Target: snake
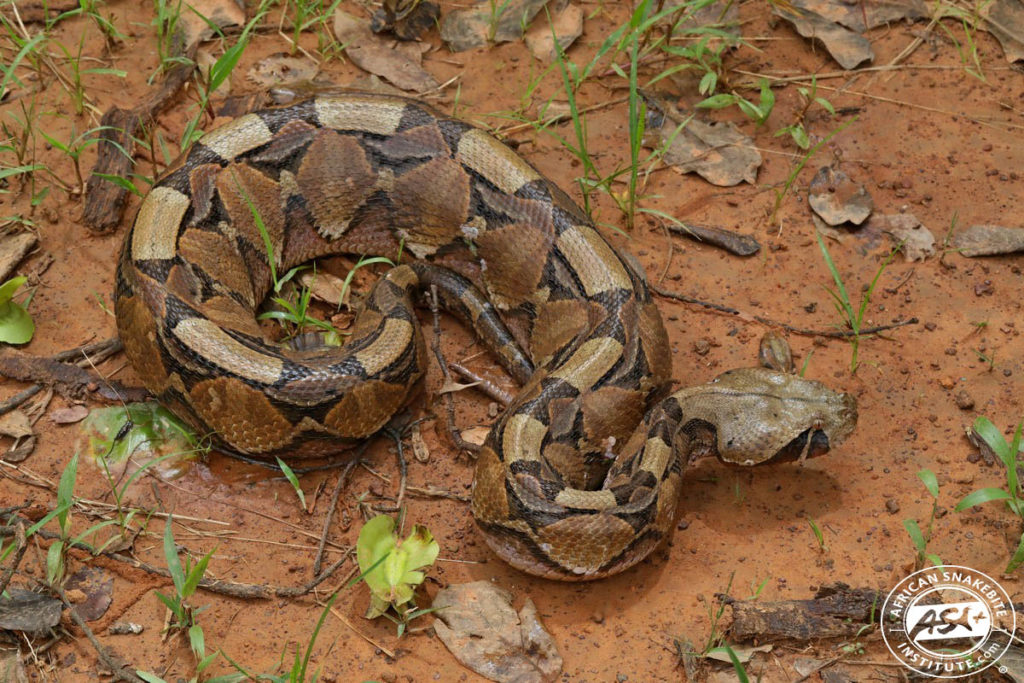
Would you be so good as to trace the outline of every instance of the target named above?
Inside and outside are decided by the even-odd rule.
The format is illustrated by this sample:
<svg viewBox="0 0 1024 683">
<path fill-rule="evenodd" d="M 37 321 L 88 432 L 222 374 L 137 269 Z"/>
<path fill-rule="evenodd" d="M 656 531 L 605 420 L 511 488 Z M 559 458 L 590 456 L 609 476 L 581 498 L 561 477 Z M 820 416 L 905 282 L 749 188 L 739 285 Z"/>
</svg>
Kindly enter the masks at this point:
<svg viewBox="0 0 1024 683">
<path fill-rule="evenodd" d="M 763 368 L 732 369 L 709 383 L 672 392 L 672 355 L 669 339 L 640 262 L 608 241 L 568 195 L 504 143 L 478 127 L 442 114 L 421 101 L 388 95 L 348 93 L 317 96 L 284 106 L 247 113 L 202 135 L 149 189 L 124 240 L 116 273 L 115 314 L 126 355 L 149 393 L 222 450 L 254 458 L 297 462 L 340 452 L 378 432 L 408 402 L 428 364 L 414 309 L 426 291 L 436 292 L 439 305 L 470 325 L 521 388 L 492 426 L 476 457 L 470 508 L 484 539 L 499 557 L 528 574 L 571 582 L 615 575 L 640 561 L 671 533 L 687 466 L 708 454 L 738 466 L 807 458 L 828 451 L 851 433 L 857 420 L 856 400 L 815 381 Z M 258 308 L 284 272 L 318 257 L 342 253 L 402 258 L 368 290 L 343 346 L 275 342 L 256 319 Z"/>
</svg>

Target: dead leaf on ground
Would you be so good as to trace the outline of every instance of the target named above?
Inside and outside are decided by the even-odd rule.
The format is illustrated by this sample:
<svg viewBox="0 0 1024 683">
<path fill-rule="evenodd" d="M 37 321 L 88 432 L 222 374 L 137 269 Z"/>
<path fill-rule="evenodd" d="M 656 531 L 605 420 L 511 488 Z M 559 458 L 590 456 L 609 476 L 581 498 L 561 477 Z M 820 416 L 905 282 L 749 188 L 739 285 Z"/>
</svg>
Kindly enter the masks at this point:
<svg viewBox="0 0 1024 683">
<path fill-rule="evenodd" d="M 809 205 L 828 224 L 834 226 L 849 222 L 858 225 L 862 224 L 868 217 L 873 209 L 873 200 L 863 184 L 857 184 L 843 172 L 827 165 L 819 170 L 810 184 L 809 193 Z"/>
<path fill-rule="evenodd" d="M 184 39 L 186 50 L 182 52 L 187 52 L 187 48 L 211 38 L 215 35 L 218 28 L 222 30 L 226 28 L 243 26 L 247 19 L 244 5 L 234 0 L 191 0 L 188 4 L 184 6 L 179 19 L 179 24 L 184 34 Z"/>
<path fill-rule="evenodd" d="M 546 22 L 538 21 L 525 33 L 525 42 L 532 55 L 539 60 L 546 63 L 553 62 L 557 55 L 554 41 L 556 36 L 560 47 L 563 52 L 583 33 L 583 10 L 576 5 L 570 4 L 552 16 L 551 25 Z"/>
<path fill-rule="evenodd" d="M 1011 63 L 1024 60 L 1024 2 L 1020 0 L 996 0 L 992 3 L 981 3 L 979 11 L 985 22 L 984 28 L 996 38 L 1002 47 L 1007 61 Z"/>
<path fill-rule="evenodd" d="M 271 55 L 257 62 L 247 73 L 248 80 L 262 88 L 268 89 L 276 87 L 293 87 L 297 85 L 311 83 L 317 75 L 319 70 L 319 66 L 307 58 L 292 56 L 286 53 L 280 52 Z"/>
<path fill-rule="evenodd" d="M 391 42 L 374 35 L 365 21 L 339 9 L 335 11 L 333 30 L 337 40 L 346 45 L 345 52 L 355 65 L 368 72 L 378 75 L 403 90 L 421 93 L 436 89 L 439 85 L 435 78 L 421 67 L 423 53 L 430 49 L 430 45 L 412 42 L 399 43 L 391 47 Z"/>
<path fill-rule="evenodd" d="M 461 438 L 467 442 L 477 445 L 483 445 L 492 428 L 480 426 L 460 431 Z"/>
<path fill-rule="evenodd" d="M 437 4 L 428 0 L 384 0 L 381 8 L 375 11 L 371 19 L 371 29 L 374 33 L 391 32 L 400 40 L 409 41 L 419 40 L 424 33 L 437 23 L 440 16 L 440 9 Z"/>
<path fill-rule="evenodd" d="M 480 382 L 460 383 L 453 381 L 446 381 L 438 391 L 439 394 L 454 393 L 480 385 Z"/>
<path fill-rule="evenodd" d="M 69 595 L 71 591 L 80 591 L 83 599 L 74 602 L 73 610 L 85 621 L 95 621 L 104 615 L 112 602 L 113 577 L 97 567 L 83 567 L 68 578 L 65 588 Z"/>
<path fill-rule="evenodd" d="M 344 280 L 327 272 L 320 272 L 304 271 L 298 277 L 299 283 L 304 287 L 309 287 L 312 297 L 336 307 L 349 303 L 348 302 L 351 289 L 345 286 Z"/>
<path fill-rule="evenodd" d="M 79 422 L 89 414 L 89 409 L 84 405 L 79 404 L 55 410 L 49 415 L 50 420 L 56 424 L 71 424 Z"/>
<path fill-rule="evenodd" d="M 562 668 L 562 661 L 552 637 L 543 627 L 533 603 L 528 597 L 518 616 L 511 604 L 511 594 L 487 581 L 453 585 L 439 591 L 433 603 L 438 620 L 434 624 L 435 632 L 445 645 L 462 664 L 492 681 L 524 683 L 556 680 Z"/>
<path fill-rule="evenodd" d="M 734 646 L 730 646 L 740 663 L 748 663 L 756 653 L 764 653 L 772 651 L 774 645 L 768 644 L 750 647 Z M 705 655 L 706 658 L 727 663 L 733 662 L 728 653 L 720 651 L 712 651 Z"/>
<path fill-rule="evenodd" d="M 0 597 L 0 629 L 33 633 L 43 632 L 57 625 L 60 620 L 63 604 L 60 600 L 27 590 L 8 586 L 6 592 L 8 597 Z"/>
<path fill-rule="evenodd" d="M 732 123 L 702 122 L 691 116 L 685 116 L 670 103 L 655 96 L 645 93 L 644 98 L 647 103 L 647 118 L 644 144 L 653 149 L 660 149 L 669 143 L 662 157 L 663 161 L 684 173 L 695 172 L 712 184 L 720 186 L 733 186 L 745 181 L 751 184 L 756 182 L 757 170 L 763 161 L 761 155 L 753 146 L 753 139 L 741 133 Z M 679 125 L 685 122 L 685 126 L 679 131 Z"/>
<path fill-rule="evenodd" d="M 1007 254 L 1017 252 L 1024 251 L 1024 228 L 1012 228 L 990 225 L 974 225 L 954 237 L 952 244 L 962 255 L 970 257 Z"/>
<path fill-rule="evenodd" d="M 459 52 L 496 43 L 516 41 L 523 37 L 523 27 L 529 25 L 537 14 L 550 0 L 509 0 L 505 2 L 493 2 L 493 0 L 481 0 L 474 7 L 454 10 L 445 15 L 441 23 L 441 36 L 452 51 Z"/>
<path fill-rule="evenodd" d="M 21 261 L 37 243 L 36 234 L 29 232 L 6 235 L 0 238 L 0 282 L 6 281 Z"/>
<path fill-rule="evenodd" d="M 928 9 L 923 0 L 873 0 L 869 3 L 857 2 L 846 3 L 833 0 L 790 0 L 790 4 L 800 10 L 813 12 L 825 19 L 839 24 L 860 34 L 866 30 L 904 19 L 916 21 L 929 17 Z"/>
<path fill-rule="evenodd" d="M 0 416 L 0 434 L 15 440 L 7 452 L 0 455 L 0 459 L 9 463 L 17 463 L 26 459 L 33 451 L 36 443 L 36 439 L 31 420 L 25 412 L 20 409 L 16 409 Z"/>
<path fill-rule="evenodd" d="M 868 222 L 869 227 L 880 231 L 889 235 L 900 248 L 904 255 L 906 262 L 923 261 L 935 253 L 935 237 L 912 213 L 889 215 L 872 215 Z"/>
<path fill-rule="evenodd" d="M 869 41 L 862 36 L 831 21 L 810 10 L 786 9 L 777 4 L 772 4 L 772 12 L 792 24 L 801 36 L 820 41 L 832 57 L 845 69 L 853 69 L 864 62 L 873 60 L 874 55 Z"/>
</svg>

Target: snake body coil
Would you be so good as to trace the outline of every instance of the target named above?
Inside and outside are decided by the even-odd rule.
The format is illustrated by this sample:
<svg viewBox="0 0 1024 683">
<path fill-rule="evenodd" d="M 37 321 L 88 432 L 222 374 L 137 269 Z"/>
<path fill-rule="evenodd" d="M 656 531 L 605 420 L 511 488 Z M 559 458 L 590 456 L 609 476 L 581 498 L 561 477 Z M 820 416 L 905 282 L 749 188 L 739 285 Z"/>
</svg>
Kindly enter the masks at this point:
<svg viewBox="0 0 1024 683">
<path fill-rule="evenodd" d="M 713 451 L 729 463 L 752 464 L 782 455 L 803 456 L 826 449 L 851 432 L 856 416 L 853 400 L 809 381 L 765 370 L 733 371 L 710 384 L 682 390 L 647 410 L 652 398 L 663 395 L 672 374 L 668 338 L 639 264 L 610 246 L 567 195 L 504 145 L 480 130 L 404 98 L 355 94 L 316 98 L 293 106 L 250 113 L 203 136 L 149 192 L 125 241 L 117 275 L 116 314 L 126 353 L 148 389 L 168 407 L 226 449 L 256 457 L 295 459 L 337 450 L 378 430 L 406 401 L 426 362 L 409 295 L 415 290 L 438 284 L 445 306 L 469 321 L 524 387 L 491 430 L 478 458 L 471 508 L 490 546 L 509 563 L 532 574 L 567 580 L 599 578 L 620 571 L 644 558 L 670 531 L 687 460 Z M 272 274 L 330 252 L 396 256 L 401 246 L 416 262 L 393 269 L 371 290 L 345 347 L 297 351 L 265 340 L 254 313 L 270 289 Z"/>
</svg>

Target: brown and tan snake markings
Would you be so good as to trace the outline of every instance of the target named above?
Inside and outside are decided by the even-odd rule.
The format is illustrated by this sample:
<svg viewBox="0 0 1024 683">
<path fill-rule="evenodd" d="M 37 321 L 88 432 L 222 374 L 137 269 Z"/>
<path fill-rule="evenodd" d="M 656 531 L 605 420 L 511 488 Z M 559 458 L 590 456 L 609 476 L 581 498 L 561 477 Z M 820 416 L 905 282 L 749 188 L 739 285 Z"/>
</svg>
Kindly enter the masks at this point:
<svg viewBox="0 0 1024 683">
<path fill-rule="evenodd" d="M 472 511 L 489 545 L 506 561 L 531 574 L 565 580 L 587 580 L 617 573 L 641 560 L 669 533 L 681 493 L 683 469 L 692 459 L 713 453 L 725 461 L 744 465 L 819 454 L 848 436 L 856 421 L 855 401 L 812 381 L 763 369 L 738 370 L 662 399 L 672 371 L 667 336 L 639 265 L 607 242 L 566 195 L 525 161 L 486 133 L 413 101 L 394 97 L 353 94 L 318 98 L 283 108 L 250 113 L 204 136 L 148 194 L 126 239 L 117 273 L 116 313 L 126 352 L 148 389 L 201 433 L 212 433 L 219 447 L 253 457 L 295 460 L 336 452 L 378 430 L 406 401 L 425 369 L 426 356 L 411 302 L 415 291 L 437 284 L 444 305 L 471 323 L 523 389 L 493 427 L 480 453 L 474 481 Z M 346 346 L 300 351 L 266 341 L 255 322 L 256 308 L 270 290 L 271 268 L 254 212 L 263 220 L 278 270 L 333 252 L 395 256 L 401 243 L 416 261 L 393 269 L 373 287 Z"/>
</svg>

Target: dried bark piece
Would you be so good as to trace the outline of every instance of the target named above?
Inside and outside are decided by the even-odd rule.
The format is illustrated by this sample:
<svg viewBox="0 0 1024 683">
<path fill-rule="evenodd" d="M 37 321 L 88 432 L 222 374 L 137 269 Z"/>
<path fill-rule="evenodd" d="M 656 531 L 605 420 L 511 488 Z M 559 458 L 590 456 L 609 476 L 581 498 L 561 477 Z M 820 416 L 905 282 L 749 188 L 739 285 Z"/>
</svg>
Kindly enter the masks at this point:
<svg viewBox="0 0 1024 683">
<path fill-rule="evenodd" d="M 871 228 L 876 229 L 889 235 L 900 248 L 907 262 L 924 261 L 935 253 L 936 240 L 932 232 L 921 223 L 913 214 L 881 215 L 872 216 L 868 223 Z"/>
<path fill-rule="evenodd" d="M 735 232 L 722 228 L 697 225 L 688 223 L 684 225 L 668 224 L 667 227 L 670 232 L 688 237 L 698 242 L 705 243 L 725 250 L 735 255 L 747 257 L 756 254 L 760 249 L 760 245 L 754 236 Z"/>
<path fill-rule="evenodd" d="M 346 45 L 345 52 L 355 65 L 370 73 L 378 75 L 403 90 L 421 93 L 437 88 L 439 84 L 434 77 L 421 67 L 423 51 L 431 49 L 429 45 L 417 43 L 401 43 L 392 47 L 389 42 L 373 34 L 366 21 L 349 14 L 339 9 L 335 13 L 333 29 L 337 40 Z"/>
<path fill-rule="evenodd" d="M 492 681 L 526 683 L 556 680 L 562 668 L 562 659 L 551 636 L 543 627 L 533 603 L 528 597 L 518 616 L 511 605 L 511 594 L 487 581 L 453 585 L 439 591 L 433 603 L 438 619 L 434 624 L 435 633 L 462 664 Z"/>
<path fill-rule="evenodd" d="M 962 255 L 970 257 L 1007 254 L 1017 252 L 1024 251 L 1024 228 L 1010 228 L 992 225 L 975 225 L 960 233 L 954 238 L 952 244 Z"/>
<path fill-rule="evenodd" d="M 863 184 L 854 183 L 843 171 L 827 166 L 821 168 L 812 180 L 809 190 L 809 205 L 828 224 L 834 226 L 848 222 L 859 225 L 867 219 L 873 209 L 873 201 Z"/>
<path fill-rule="evenodd" d="M 754 148 L 753 139 L 743 134 L 731 123 L 707 123 L 685 116 L 670 103 L 650 93 L 643 93 L 647 107 L 647 117 L 644 145 L 658 150 L 671 140 L 662 157 L 663 161 L 684 173 L 695 172 L 712 184 L 720 186 L 733 186 L 745 181 L 751 184 L 756 182 L 757 170 L 762 162 L 761 154 Z M 685 126 L 677 132 L 678 126 L 684 122 Z"/>
<path fill-rule="evenodd" d="M 980 14 L 985 18 L 985 27 L 1000 43 L 1007 61 L 1011 63 L 1024 60 L 1024 3 L 1019 0 L 996 0 L 990 3 L 982 3 L 979 10 Z"/>
<path fill-rule="evenodd" d="M 813 599 L 766 602 L 734 601 L 730 603 L 733 611 L 733 621 L 730 631 L 732 637 L 737 643 L 756 637 L 762 641 L 780 638 L 789 638 L 801 640 L 848 636 L 857 634 L 864 625 L 871 623 L 872 614 L 884 600 L 884 594 L 870 588 L 853 588 L 838 582 L 821 587 Z"/>
<path fill-rule="evenodd" d="M 564 52 L 583 32 L 583 10 L 576 5 L 569 4 L 560 11 L 553 15 L 550 26 L 545 22 L 537 22 L 525 33 L 525 43 L 533 56 L 545 63 L 551 63 L 556 57 L 555 40 L 557 36 L 558 46 Z"/>
<path fill-rule="evenodd" d="M 845 69 L 852 69 L 864 62 L 873 60 L 874 56 L 870 43 L 864 37 L 829 20 L 810 10 L 786 9 L 778 4 L 772 4 L 772 12 L 792 24 L 801 36 L 818 40 L 823 44 L 831 56 Z"/>
</svg>

